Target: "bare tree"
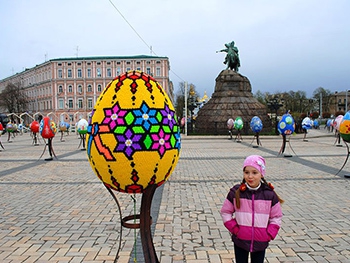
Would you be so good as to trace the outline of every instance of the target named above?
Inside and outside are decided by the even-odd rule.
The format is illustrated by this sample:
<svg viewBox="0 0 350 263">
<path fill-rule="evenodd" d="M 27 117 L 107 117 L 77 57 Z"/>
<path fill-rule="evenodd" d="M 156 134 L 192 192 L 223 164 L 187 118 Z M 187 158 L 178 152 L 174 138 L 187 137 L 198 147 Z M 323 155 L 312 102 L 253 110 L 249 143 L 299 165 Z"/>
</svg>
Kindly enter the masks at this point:
<svg viewBox="0 0 350 263">
<path fill-rule="evenodd" d="M 185 105 L 185 84 L 184 82 L 180 82 L 179 85 L 176 95 L 175 102 L 176 113 L 178 117 L 182 118 L 184 112 L 183 112 Z M 187 96 L 187 103 L 188 107 L 196 103 L 199 97 L 199 95 L 194 84 L 190 84 L 188 85 Z"/>
<path fill-rule="evenodd" d="M 0 96 L 0 103 L 2 107 L 6 108 L 9 112 L 18 113 L 23 112 L 27 110 L 27 105 L 28 103 L 27 98 L 23 90 L 20 85 L 16 85 L 12 83 L 9 83 L 1 93 Z"/>
</svg>

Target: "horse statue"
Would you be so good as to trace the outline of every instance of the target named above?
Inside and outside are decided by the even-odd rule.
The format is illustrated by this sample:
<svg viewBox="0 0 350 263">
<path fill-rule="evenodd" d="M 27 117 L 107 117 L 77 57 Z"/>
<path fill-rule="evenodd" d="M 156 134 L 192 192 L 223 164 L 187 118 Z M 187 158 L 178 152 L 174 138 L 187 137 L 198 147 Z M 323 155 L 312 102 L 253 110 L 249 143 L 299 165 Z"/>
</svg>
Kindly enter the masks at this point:
<svg viewBox="0 0 350 263">
<path fill-rule="evenodd" d="M 240 62 L 238 53 L 238 49 L 235 45 L 235 43 L 233 40 L 232 42 L 225 44 L 225 46 L 226 48 L 219 51 L 216 51 L 216 53 L 221 52 L 225 52 L 227 53 L 225 59 L 225 60 L 223 63 L 227 65 L 227 66 L 226 70 L 230 68 L 230 69 L 235 71 L 238 72 L 238 68 L 240 67 Z"/>
</svg>

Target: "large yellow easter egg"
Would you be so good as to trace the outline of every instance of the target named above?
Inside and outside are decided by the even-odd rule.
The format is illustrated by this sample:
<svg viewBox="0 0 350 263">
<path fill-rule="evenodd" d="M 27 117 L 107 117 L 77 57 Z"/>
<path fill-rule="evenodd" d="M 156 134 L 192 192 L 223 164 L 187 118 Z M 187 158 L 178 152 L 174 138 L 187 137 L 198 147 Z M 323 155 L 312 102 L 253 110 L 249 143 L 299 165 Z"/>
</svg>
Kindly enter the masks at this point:
<svg viewBox="0 0 350 263">
<path fill-rule="evenodd" d="M 107 85 L 95 104 L 89 123 L 86 144 L 88 158 L 92 168 L 100 180 L 108 187 L 121 192 L 132 193 L 142 193 L 150 185 L 162 185 L 170 176 L 177 164 L 180 152 L 180 132 L 174 108 L 170 99 L 158 82 L 152 77 L 142 72 L 136 71 L 130 71 L 117 77 Z"/>
</svg>

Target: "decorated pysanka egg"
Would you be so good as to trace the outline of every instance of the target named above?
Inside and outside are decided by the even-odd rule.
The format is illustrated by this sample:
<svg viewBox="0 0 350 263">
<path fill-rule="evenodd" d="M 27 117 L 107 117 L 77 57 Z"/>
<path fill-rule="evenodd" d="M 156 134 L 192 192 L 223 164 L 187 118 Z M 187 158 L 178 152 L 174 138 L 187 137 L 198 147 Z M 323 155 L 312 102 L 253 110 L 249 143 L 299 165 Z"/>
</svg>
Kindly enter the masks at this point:
<svg viewBox="0 0 350 263">
<path fill-rule="evenodd" d="M 56 130 L 56 125 L 49 117 L 45 117 L 41 120 L 39 128 L 39 132 L 43 138 L 48 139 L 52 138 L 55 136 Z"/>
<path fill-rule="evenodd" d="M 39 126 L 40 128 L 39 122 L 35 121 L 34 121 L 30 124 L 30 128 L 31 132 L 36 133 L 40 132 L 39 131 Z"/>
<path fill-rule="evenodd" d="M 229 130 L 233 129 L 234 125 L 234 121 L 231 117 L 230 119 L 228 119 L 227 123 L 227 127 Z"/>
<path fill-rule="evenodd" d="M 7 122 L 6 129 L 7 132 L 12 132 L 16 131 L 16 127 L 13 123 L 9 122 L 8 124 Z"/>
<path fill-rule="evenodd" d="M 295 129 L 295 123 L 293 117 L 289 114 L 284 114 L 278 124 L 278 130 L 281 135 L 289 135 L 293 133 Z"/>
<path fill-rule="evenodd" d="M 96 102 L 91 119 L 89 123 L 86 144 L 88 159 L 93 170 L 102 182 L 108 187 L 121 192 L 132 193 L 143 193 L 147 186 L 152 185 L 160 186 L 169 178 L 178 161 L 180 152 L 180 132 L 174 108 L 167 94 L 154 78 L 142 72 L 136 71 L 130 71 L 119 76 L 108 84 Z"/>
<path fill-rule="evenodd" d="M 344 115 L 339 127 L 339 131 L 340 135 L 343 139 L 346 142 L 350 142 L 350 111 L 349 111 Z"/>
<path fill-rule="evenodd" d="M 69 123 L 62 121 L 61 121 L 59 125 L 59 130 L 62 132 L 67 131 L 69 129 L 70 125 Z"/>
<path fill-rule="evenodd" d="M 250 123 L 250 127 L 253 132 L 258 133 L 262 130 L 263 126 L 262 120 L 257 116 L 253 116 Z"/>
<path fill-rule="evenodd" d="M 243 127 L 243 121 L 241 117 L 237 117 L 234 122 L 234 128 L 237 130 L 241 130 Z"/>
<path fill-rule="evenodd" d="M 342 115 L 338 115 L 335 119 L 333 123 L 334 128 L 338 131 L 339 131 L 340 125 L 342 121 L 344 116 Z"/>
<path fill-rule="evenodd" d="M 88 123 L 86 120 L 87 119 L 83 119 L 83 118 L 79 120 L 77 124 L 77 130 L 79 134 L 85 134 L 87 133 Z"/>
<path fill-rule="evenodd" d="M 309 117 L 305 117 L 302 121 L 302 128 L 307 130 L 312 128 L 312 121 Z"/>
</svg>

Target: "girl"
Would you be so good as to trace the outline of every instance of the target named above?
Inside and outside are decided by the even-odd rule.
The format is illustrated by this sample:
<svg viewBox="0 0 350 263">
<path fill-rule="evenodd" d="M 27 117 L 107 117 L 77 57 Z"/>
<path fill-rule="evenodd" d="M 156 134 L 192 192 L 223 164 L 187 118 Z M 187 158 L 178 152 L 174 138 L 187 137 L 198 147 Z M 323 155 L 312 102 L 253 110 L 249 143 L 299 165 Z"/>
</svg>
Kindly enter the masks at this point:
<svg viewBox="0 0 350 263">
<path fill-rule="evenodd" d="M 280 204 L 283 202 L 274 191 L 272 184 L 266 182 L 264 178 L 265 174 L 265 162 L 264 158 L 258 155 L 251 155 L 246 158 L 243 165 L 243 179 L 242 183 L 236 185 L 231 188 L 225 200 L 221 209 L 221 214 L 225 227 L 229 230 L 232 235 L 232 240 L 234 244 L 235 257 L 237 263 L 248 263 L 248 256 L 250 252 L 252 263 L 264 263 L 265 251 L 268 246 L 269 242 L 275 238 L 281 226 L 282 213 Z"/>
</svg>

